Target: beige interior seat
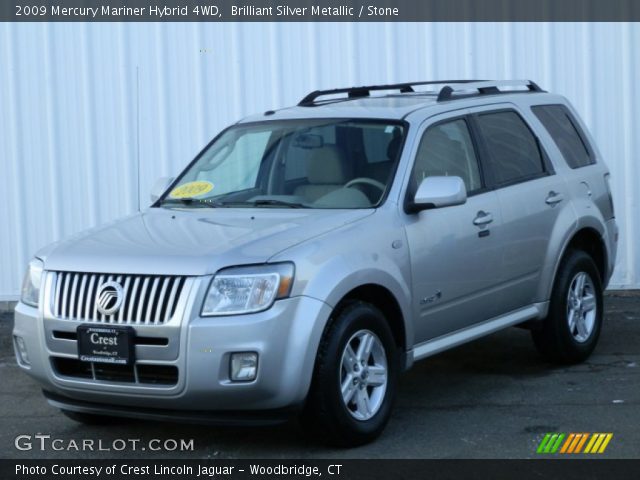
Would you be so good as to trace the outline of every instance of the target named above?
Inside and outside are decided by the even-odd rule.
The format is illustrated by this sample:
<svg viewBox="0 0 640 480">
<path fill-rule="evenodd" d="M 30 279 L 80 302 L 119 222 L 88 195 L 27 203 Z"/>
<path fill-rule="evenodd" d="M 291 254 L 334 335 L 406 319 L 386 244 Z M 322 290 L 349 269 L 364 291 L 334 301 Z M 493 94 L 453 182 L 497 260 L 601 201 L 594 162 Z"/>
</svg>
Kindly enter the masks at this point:
<svg viewBox="0 0 640 480">
<path fill-rule="evenodd" d="M 307 170 L 307 176 L 308 184 L 299 186 L 295 189 L 294 194 L 302 197 L 308 202 L 313 202 L 325 195 L 342 187 L 353 175 L 353 168 L 348 162 L 343 150 L 336 145 L 326 144 L 322 147 L 314 150 L 309 159 Z"/>
</svg>

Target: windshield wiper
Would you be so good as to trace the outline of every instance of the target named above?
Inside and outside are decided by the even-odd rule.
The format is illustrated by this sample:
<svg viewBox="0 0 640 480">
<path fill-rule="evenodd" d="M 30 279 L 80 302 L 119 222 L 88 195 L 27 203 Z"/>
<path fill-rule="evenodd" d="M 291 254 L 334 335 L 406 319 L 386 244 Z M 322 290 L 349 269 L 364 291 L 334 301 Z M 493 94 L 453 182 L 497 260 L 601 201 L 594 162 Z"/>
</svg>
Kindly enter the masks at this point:
<svg viewBox="0 0 640 480">
<path fill-rule="evenodd" d="M 281 206 L 291 208 L 310 208 L 310 206 L 297 202 L 291 202 L 283 200 L 275 199 L 259 199 L 257 200 L 242 201 L 232 202 L 234 201 L 220 203 L 223 206 L 246 206 L 250 207 L 269 206 Z"/>
<path fill-rule="evenodd" d="M 217 202 L 212 202 L 204 200 L 191 197 L 186 197 L 184 198 L 166 199 L 161 202 L 161 206 L 173 204 L 193 205 L 195 201 L 197 205 L 210 208 L 216 208 L 221 205 Z"/>
</svg>

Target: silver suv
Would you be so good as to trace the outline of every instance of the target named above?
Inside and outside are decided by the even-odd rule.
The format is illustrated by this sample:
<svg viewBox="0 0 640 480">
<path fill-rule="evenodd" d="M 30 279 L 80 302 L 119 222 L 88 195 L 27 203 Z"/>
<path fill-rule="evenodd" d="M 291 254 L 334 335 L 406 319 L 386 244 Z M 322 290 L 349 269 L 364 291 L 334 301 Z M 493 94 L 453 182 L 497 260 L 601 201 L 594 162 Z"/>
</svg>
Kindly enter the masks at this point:
<svg viewBox="0 0 640 480">
<path fill-rule="evenodd" d="M 361 87 L 313 92 L 293 107 L 249 117 L 226 129 L 210 142 L 176 179 L 159 180 L 149 209 L 42 249 L 30 263 L 15 316 L 14 343 L 18 365 L 41 383 L 48 402 L 79 422 L 97 422 L 113 416 L 219 423 L 270 423 L 299 412 L 303 425 L 334 444 L 358 445 L 376 438 L 389 420 L 400 374 L 421 359 L 512 325 L 529 327 L 536 347 L 548 360 L 569 363 L 585 360 L 596 346 L 603 319 L 602 293 L 613 271 L 618 234 L 606 167 L 587 130 L 565 98 L 544 92 L 531 81 L 447 81 Z"/>
</svg>

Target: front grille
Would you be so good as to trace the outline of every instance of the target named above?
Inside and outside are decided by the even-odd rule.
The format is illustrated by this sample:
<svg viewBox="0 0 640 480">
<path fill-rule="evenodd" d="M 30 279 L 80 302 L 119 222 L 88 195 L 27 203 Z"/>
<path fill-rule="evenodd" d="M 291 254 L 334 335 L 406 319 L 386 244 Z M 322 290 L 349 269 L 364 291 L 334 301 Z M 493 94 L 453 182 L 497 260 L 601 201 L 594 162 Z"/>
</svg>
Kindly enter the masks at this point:
<svg viewBox="0 0 640 480">
<path fill-rule="evenodd" d="M 80 361 L 72 358 L 58 357 L 52 357 L 51 361 L 54 371 L 60 376 L 79 379 L 94 380 L 121 383 L 170 386 L 178 383 L 178 368 L 171 365 L 155 365 L 151 364 L 121 365 Z"/>
<path fill-rule="evenodd" d="M 169 321 L 175 314 L 177 305 L 185 283 L 185 277 L 177 276 L 129 275 L 62 272 L 56 272 L 53 302 L 53 312 L 56 318 L 91 322 L 133 324 L 162 324 Z M 97 310 L 96 298 L 99 287 L 108 281 L 115 281 L 123 287 L 123 301 L 119 310 L 112 315 L 105 315 Z"/>
</svg>

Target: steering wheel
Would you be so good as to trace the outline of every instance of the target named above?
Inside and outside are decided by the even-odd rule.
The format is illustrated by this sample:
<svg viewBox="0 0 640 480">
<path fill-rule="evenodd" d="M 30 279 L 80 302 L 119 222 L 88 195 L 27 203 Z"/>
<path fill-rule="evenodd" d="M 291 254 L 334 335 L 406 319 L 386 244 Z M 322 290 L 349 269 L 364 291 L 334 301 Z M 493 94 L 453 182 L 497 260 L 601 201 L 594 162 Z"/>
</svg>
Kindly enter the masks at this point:
<svg viewBox="0 0 640 480">
<path fill-rule="evenodd" d="M 364 177 L 360 177 L 353 179 L 348 182 L 344 185 L 344 188 L 350 188 L 355 185 L 360 184 L 365 184 L 373 186 L 377 188 L 382 192 L 384 192 L 386 188 L 384 184 L 376 180 L 370 178 Z"/>
</svg>

